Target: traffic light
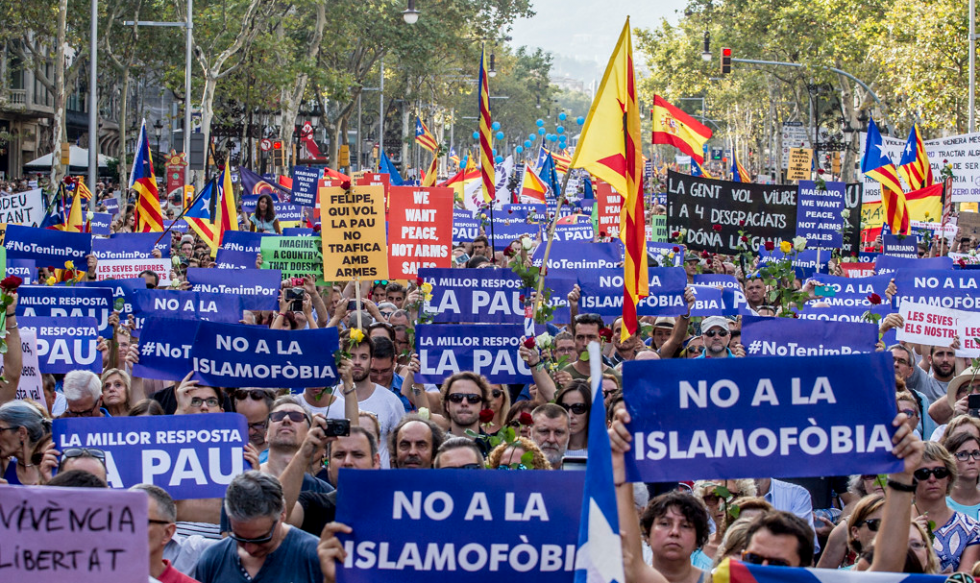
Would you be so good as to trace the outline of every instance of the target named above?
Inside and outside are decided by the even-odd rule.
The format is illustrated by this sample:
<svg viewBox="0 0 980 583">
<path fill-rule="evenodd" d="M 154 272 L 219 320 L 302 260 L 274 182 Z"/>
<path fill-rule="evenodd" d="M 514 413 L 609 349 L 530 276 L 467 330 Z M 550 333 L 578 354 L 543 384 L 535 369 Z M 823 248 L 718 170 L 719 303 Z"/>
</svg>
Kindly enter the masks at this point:
<svg viewBox="0 0 980 583">
<path fill-rule="evenodd" d="M 277 167 L 281 167 L 285 166 L 284 152 L 283 147 L 283 142 L 280 140 L 273 140 L 273 166 Z"/>
<path fill-rule="evenodd" d="M 204 170 L 206 157 L 205 154 L 205 142 L 203 133 L 192 133 L 190 136 L 190 155 L 188 158 L 188 169 L 193 170 Z"/>
<path fill-rule="evenodd" d="M 725 75 L 731 73 L 732 52 L 732 48 L 722 48 L 721 55 L 721 75 Z"/>
</svg>

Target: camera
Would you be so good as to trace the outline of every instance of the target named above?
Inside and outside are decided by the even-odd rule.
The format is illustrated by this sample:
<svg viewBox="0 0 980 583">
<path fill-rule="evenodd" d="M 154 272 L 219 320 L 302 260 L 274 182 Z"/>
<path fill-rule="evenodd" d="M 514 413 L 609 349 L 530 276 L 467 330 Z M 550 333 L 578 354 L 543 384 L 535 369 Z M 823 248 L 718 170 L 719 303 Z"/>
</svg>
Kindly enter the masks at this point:
<svg viewBox="0 0 980 583">
<path fill-rule="evenodd" d="M 980 418 L 980 394 L 969 394 L 968 397 L 968 412 L 969 416 L 976 418 Z"/>
<path fill-rule="evenodd" d="M 300 287 L 294 287 L 286 290 L 285 295 L 286 300 L 290 301 L 290 311 L 303 311 L 303 300 L 305 296 L 305 290 Z"/>
<path fill-rule="evenodd" d="M 350 436 L 350 421 L 346 419 L 327 419 L 324 431 L 327 437 Z"/>
</svg>

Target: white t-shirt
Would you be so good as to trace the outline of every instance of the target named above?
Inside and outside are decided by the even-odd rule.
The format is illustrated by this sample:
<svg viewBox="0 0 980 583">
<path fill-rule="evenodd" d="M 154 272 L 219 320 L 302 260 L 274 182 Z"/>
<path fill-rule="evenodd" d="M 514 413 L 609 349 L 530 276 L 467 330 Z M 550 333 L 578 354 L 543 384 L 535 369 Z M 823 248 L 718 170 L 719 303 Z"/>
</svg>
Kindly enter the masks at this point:
<svg viewBox="0 0 980 583">
<path fill-rule="evenodd" d="M 311 405 L 302 395 L 299 399 L 304 408 L 312 414 L 319 414 L 323 415 L 328 419 L 345 419 L 345 402 L 341 391 L 335 388 L 335 393 L 336 399 L 331 403 L 327 404 L 329 397 L 325 392 L 320 401 L 324 406 Z"/>
<path fill-rule="evenodd" d="M 372 395 L 366 399 L 359 401 L 359 410 L 372 412 L 378 417 L 380 428 L 380 442 L 378 446 L 382 468 L 390 468 L 390 459 L 387 444 L 387 436 L 405 414 L 405 409 L 399 397 L 389 390 L 375 383 L 375 389 Z"/>
<path fill-rule="evenodd" d="M 588 457 L 588 449 L 579 449 L 577 450 L 566 450 L 565 457 Z"/>
</svg>

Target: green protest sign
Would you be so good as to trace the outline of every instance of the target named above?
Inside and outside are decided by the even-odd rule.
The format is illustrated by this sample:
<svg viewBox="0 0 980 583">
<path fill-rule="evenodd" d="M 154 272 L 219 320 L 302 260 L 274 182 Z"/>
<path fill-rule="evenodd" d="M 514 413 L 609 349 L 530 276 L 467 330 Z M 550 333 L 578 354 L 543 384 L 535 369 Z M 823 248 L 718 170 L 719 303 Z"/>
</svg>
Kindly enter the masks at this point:
<svg viewBox="0 0 980 583">
<path fill-rule="evenodd" d="M 651 232 L 650 241 L 657 242 L 667 242 L 667 226 L 666 215 L 653 215 L 651 218 Z"/>
<path fill-rule="evenodd" d="M 302 277 L 312 274 L 316 276 L 317 284 L 323 285 L 323 261 L 319 238 L 307 236 L 283 237 L 265 236 L 261 240 L 262 269 L 280 269 L 283 278 Z"/>
</svg>

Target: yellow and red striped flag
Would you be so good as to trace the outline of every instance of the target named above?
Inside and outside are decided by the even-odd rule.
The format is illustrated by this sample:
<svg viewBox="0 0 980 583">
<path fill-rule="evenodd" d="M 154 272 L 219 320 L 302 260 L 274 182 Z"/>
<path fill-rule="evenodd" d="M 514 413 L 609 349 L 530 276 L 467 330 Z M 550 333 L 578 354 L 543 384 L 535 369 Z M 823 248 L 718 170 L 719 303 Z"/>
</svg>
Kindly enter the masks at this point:
<svg viewBox="0 0 980 583">
<path fill-rule="evenodd" d="M 653 108 L 651 112 L 653 128 L 652 139 L 652 144 L 664 144 L 676 146 L 681 152 L 690 156 L 700 164 L 703 163 L 703 146 L 712 136 L 711 130 L 659 96 L 655 94 Z"/>
<path fill-rule="evenodd" d="M 416 125 L 415 140 L 418 145 L 431 152 L 436 152 L 438 145 L 433 135 L 418 116 L 416 119 Z"/>
<path fill-rule="evenodd" d="M 884 220 L 889 226 L 892 233 L 899 235 L 910 235 L 910 220 L 905 195 L 899 180 L 897 169 L 890 159 L 882 150 L 883 141 L 873 118 L 869 122 L 865 151 L 862 158 L 861 169 L 864 174 L 877 180 L 881 186 L 881 199 L 885 216 Z"/>
<path fill-rule="evenodd" d="M 426 187 L 436 186 L 437 177 L 438 163 L 438 156 L 434 156 L 429 168 L 425 175 L 421 184 L 421 186 Z"/>
<path fill-rule="evenodd" d="M 162 212 L 159 199 L 159 192 L 155 177 L 146 128 L 146 123 L 144 118 L 137 143 L 137 148 L 129 183 L 129 188 L 134 190 L 139 194 L 135 210 L 136 220 L 136 232 L 163 232 L 163 223 Z"/>
<path fill-rule="evenodd" d="M 610 59 L 581 134 L 570 167 L 583 168 L 610 184 L 623 198 L 621 215 L 620 236 L 625 245 L 623 325 L 621 338 L 625 339 L 638 331 L 637 302 L 649 294 L 649 281 L 644 212 L 640 115 L 636 91 L 633 55 L 628 17 L 616 47 Z"/>
<path fill-rule="evenodd" d="M 934 184 L 933 174 L 920 132 L 916 124 L 914 124 L 909 136 L 902 155 L 898 169 L 901 175 L 909 186 L 911 190 L 916 191 Z"/>
<path fill-rule="evenodd" d="M 529 164 L 525 164 L 525 171 L 523 177 L 520 193 L 520 197 L 527 200 L 540 203 L 546 203 L 546 193 L 548 189 L 544 182 L 533 170 Z"/>
<path fill-rule="evenodd" d="M 484 202 L 489 203 L 495 199 L 495 174 L 492 145 L 491 127 L 492 123 L 490 109 L 488 79 L 485 63 L 485 48 L 481 54 L 478 83 L 479 83 L 479 130 L 480 156 L 482 180 L 482 191 Z"/>
<path fill-rule="evenodd" d="M 570 161 L 571 163 L 571 158 L 563 154 L 565 152 L 559 153 L 553 151 L 549 151 L 554 159 L 556 172 L 564 173 L 568 172 Z"/>
<path fill-rule="evenodd" d="M 239 230 L 238 220 L 235 197 L 230 172 L 230 157 L 226 161 L 219 190 L 220 195 L 217 210 L 218 218 L 215 222 L 219 229 L 219 244 L 223 237 L 224 233 L 229 230 L 234 231 Z"/>
</svg>

